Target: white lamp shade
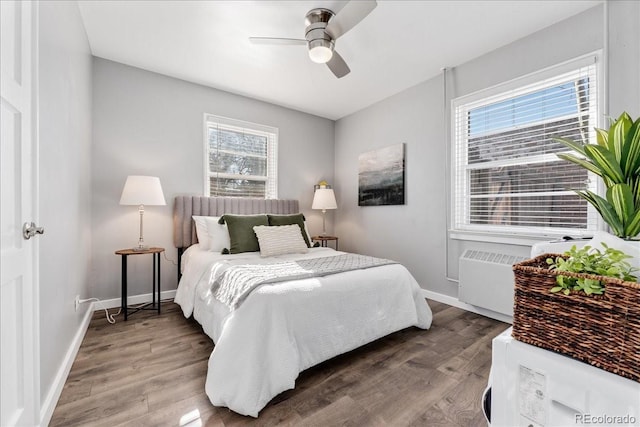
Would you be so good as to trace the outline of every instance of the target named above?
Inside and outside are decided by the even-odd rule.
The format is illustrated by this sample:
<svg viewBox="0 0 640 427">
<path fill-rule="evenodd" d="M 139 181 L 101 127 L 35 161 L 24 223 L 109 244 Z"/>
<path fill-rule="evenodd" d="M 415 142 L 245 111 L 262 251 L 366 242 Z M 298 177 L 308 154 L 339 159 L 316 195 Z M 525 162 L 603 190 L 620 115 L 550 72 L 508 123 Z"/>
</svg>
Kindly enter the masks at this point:
<svg viewBox="0 0 640 427">
<path fill-rule="evenodd" d="M 166 203 L 159 178 L 150 176 L 128 176 L 123 189 L 120 201 L 120 205 L 166 205 Z"/>
<path fill-rule="evenodd" d="M 314 198 L 312 204 L 312 209 L 337 209 L 337 205 L 333 189 L 320 188 L 315 191 Z"/>
</svg>

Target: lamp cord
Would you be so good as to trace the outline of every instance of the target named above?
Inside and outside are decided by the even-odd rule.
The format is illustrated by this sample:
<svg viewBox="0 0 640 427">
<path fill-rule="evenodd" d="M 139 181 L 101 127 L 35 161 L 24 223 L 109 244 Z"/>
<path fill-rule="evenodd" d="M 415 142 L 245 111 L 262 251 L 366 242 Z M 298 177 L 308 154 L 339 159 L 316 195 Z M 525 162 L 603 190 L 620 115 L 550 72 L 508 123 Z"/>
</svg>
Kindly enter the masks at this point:
<svg viewBox="0 0 640 427">
<path fill-rule="evenodd" d="M 117 312 L 114 314 L 110 314 L 107 308 L 104 308 L 107 321 L 111 324 L 115 324 L 116 323 L 115 316 L 118 316 L 121 312 L 121 308 L 119 308 Z M 97 298 L 90 298 L 86 299 L 83 299 L 79 300 L 79 303 L 85 303 L 90 301 L 94 301 L 98 303 L 99 303 L 103 302 L 99 299 Z"/>
<path fill-rule="evenodd" d="M 165 260 L 176 266 L 178 265 L 177 261 L 175 261 L 167 257 L 166 252 L 167 251 L 163 251 L 163 256 Z"/>
</svg>

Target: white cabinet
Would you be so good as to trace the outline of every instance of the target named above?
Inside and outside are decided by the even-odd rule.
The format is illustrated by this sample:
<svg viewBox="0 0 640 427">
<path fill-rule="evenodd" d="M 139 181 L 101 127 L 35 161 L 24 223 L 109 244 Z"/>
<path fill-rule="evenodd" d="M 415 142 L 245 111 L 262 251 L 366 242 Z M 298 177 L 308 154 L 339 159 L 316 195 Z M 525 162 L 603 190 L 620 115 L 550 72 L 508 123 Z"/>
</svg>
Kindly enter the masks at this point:
<svg viewBox="0 0 640 427">
<path fill-rule="evenodd" d="M 640 383 L 627 379 L 557 353 L 526 344 L 513 339 L 510 328 L 493 340 L 492 366 L 490 379 L 491 389 L 491 426 L 524 426 L 528 427 L 549 426 L 591 426 L 598 425 L 607 426 L 622 425 L 640 426 Z"/>
</svg>

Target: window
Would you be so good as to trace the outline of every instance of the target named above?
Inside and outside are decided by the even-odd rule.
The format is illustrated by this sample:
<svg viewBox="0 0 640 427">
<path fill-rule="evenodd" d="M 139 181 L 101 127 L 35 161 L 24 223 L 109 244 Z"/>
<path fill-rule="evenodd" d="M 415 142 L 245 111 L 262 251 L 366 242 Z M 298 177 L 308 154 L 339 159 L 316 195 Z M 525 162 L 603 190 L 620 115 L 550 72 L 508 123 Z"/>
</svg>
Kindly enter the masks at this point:
<svg viewBox="0 0 640 427">
<path fill-rule="evenodd" d="M 453 105 L 454 147 L 453 156 L 453 192 L 452 209 L 454 230 L 528 235 L 581 234 L 595 230 L 597 226 L 597 215 L 587 203 L 571 190 L 577 189 L 589 189 L 596 192 L 596 177 L 582 168 L 558 158 L 555 154 L 570 151 L 552 138 L 564 137 L 585 143 L 595 140 L 594 127 L 598 127 L 597 58 L 592 55 L 503 85 L 454 100 Z"/>
<path fill-rule="evenodd" d="M 248 197 L 272 199 L 277 197 L 277 146 L 278 132 L 277 128 L 214 116 L 206 114 L 205 119 L 205 194 L 209 196 L 240 197 Z"/>
</svg>

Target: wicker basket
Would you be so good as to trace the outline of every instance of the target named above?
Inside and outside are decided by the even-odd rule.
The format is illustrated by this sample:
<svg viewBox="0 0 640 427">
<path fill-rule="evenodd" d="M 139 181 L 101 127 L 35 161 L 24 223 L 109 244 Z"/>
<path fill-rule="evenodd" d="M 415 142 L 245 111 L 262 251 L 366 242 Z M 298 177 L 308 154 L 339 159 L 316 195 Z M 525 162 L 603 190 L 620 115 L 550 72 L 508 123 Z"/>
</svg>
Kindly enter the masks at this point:
<svg viewBox="0 0 640 427">
<path fill-rule="evenodd" d="M 520 341 L 563 354 L 624 377 L 640 382 L 640 284 L 607 277 L 550 270 L 546 262 L 547 258 L 561 256 L 556 254 L 546 254 L 514 265 L 515 281 L 515 299 L 512 337 Z M 550 289 L 556 285 L 556 277 L 559 273 L 565 276 L 589 278 L 604 281 L 605 291 L 603 295 L 587 295 L 581 292 L 573 292 L 567 296 L 562 293 L 551 293 Z"/>
</svg>

